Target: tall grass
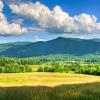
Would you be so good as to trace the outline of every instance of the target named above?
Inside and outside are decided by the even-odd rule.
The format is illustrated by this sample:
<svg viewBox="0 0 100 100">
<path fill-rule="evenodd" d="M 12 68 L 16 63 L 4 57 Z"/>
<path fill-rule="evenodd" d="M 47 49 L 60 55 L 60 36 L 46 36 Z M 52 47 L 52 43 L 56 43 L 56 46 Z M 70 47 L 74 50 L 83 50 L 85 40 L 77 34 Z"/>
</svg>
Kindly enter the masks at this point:
<svg viewBox="0 0 100 100">
<path fill-rule="evenodd" d="M 57 73 L 16 73 L 10 74 L 10 73 L 8 74 L 0 74 L 0 100 L 100 100 L 100 76 L 85 75 L 79 74 L 75 74 Z"/>
<path fill-rule="evenodd" d="M 1 87 L 0 90 L 0 100 L 100 100 L 100 83 L 89 83 L 87 84 L 78 84 L 66 85 L 62 85 L 54 87 L 38 86 L 32 86 L 16 87 Z"/>
</svg>

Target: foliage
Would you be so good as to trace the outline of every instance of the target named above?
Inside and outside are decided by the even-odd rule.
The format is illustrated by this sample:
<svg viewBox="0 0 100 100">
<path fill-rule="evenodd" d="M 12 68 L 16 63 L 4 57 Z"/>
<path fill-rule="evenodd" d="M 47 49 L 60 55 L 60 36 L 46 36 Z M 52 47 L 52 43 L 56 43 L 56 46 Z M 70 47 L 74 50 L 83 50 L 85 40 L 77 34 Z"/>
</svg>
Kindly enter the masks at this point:
<svg viewBox="0 0 100 100">
<path fill-rule="evenodd" d="M 42 56 L 29 58 L 17 58 L 1 57 L 0 60 L 0 72 L 3 73 L 13 73 L 26 72 L 30 72 L 32 71 L 32 67 L 29 66 L 37 65 L 40 67 L 37 67 L 37 71 L 40 72 L 66 72 L 66 73 L 70 72 L 86 74 L 100 75 L 100 62 L 99 60 L 100 56 L 87 55 L 78 57 L 79 56 L 63 55 L 50 55 L 46 56 Z M 43 65 L 43 67 L 40 66 Z"/>
<path fill-rule="evenodd" d="M 66 72 L 67 73 L 71 71 L 76 73 L 85 74 L 99 75 L 100 75 L 100 65 L 93 64 L 89 65 L 91 64 L 83 64 L 77 63 L 67 64 L 63 65 L 58 63 L 52 63 L 54 64 L 50 67 L 46 66 L 47 67 L 39 67 L 37 71 L 42 72 Z"/>
<path fill-rule="evenodd" d="M 27 72 L 31 72 L 32 70 L 32 68 L 28 65 L 27 64 L 25 61 L 23 65 L 23 61 L 20 60 L 15 58 L 0 58 L 0 73 L 14 73 Z"/>
</svg>

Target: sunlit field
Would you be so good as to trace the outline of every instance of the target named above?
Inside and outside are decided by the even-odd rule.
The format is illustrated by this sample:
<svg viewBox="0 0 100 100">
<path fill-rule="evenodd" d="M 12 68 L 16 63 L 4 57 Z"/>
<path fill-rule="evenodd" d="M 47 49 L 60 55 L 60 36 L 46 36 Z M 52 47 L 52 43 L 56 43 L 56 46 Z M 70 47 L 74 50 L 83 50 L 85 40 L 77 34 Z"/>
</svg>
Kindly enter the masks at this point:
<svg viewBox="0 0 100 100">
<path fill-rule="evenodd" d="M 6 74 L 0 74 L 0 86 L 24 86 L 28 85 L 28 86 L 32 85 L 30 86 L 37 85 L 41 85 L 52 86 L 56 86 L 62 84 L 72 84 L 87 83 L 96 82 L 100 82 L 100 76 L 85 75 L 79 74 L 74 74 L 58 73 L 13 73 L 9 74 L 10 73 Z"/>
<path fill-rule="evenodd" d="M 79 74 L 75 74 L 57 73 L 18 73 L 12 74 L 8 73 L 10 74 L 0 74 L 0 100 L 100 100 L 100 76 L 85 75 Z"/>
</svg>

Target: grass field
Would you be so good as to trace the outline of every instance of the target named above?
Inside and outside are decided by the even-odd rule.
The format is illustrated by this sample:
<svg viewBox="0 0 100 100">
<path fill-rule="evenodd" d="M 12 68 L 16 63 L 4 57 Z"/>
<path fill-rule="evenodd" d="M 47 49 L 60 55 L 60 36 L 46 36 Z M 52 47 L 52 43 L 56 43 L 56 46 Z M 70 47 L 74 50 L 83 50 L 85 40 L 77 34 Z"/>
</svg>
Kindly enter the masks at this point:
<svg viewBox="0 0 100 100">
<path fill-rule="evenodd" d="M 17 74 L 0 74 L 0 100 L 100 100 L 100 76 L 85 75 L 79 74 L 75 74 L 57 73 L 19 73 Z"/>
</svg>

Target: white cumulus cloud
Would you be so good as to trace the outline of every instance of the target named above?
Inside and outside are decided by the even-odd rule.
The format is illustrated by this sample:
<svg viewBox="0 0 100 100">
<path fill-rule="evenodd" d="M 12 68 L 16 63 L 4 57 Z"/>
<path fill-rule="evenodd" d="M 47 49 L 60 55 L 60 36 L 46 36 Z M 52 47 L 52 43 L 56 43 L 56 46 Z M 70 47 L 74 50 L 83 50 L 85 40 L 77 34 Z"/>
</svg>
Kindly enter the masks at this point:
<svg viewBox="0 0 100 100">
<path fill-rule="evenodd" d="M 51 10 L 46 6 L 38 2 L 34 3 L 22 3 L 18 5 L 14 4 L 10 5 L 10 7 L 12 10 L 12 12 L 17 14 L 20 15 L 25 18 L 30 19 L 34 22 L 32 23 L 37 23 L 37 25 L 38 25 L 42 28 L 46 30 L 47 32 L 52 33 L 60 34 L 63 33 L 82 33 L 80 34 L 85 33 L 91 34 L 94 33 L 100 33 L 100 23 L 97 22 L 97 18 L 93 15 L 85 14 L 85 13 L 71 17 L 69 14 L 69 13 L 63 11 L 60 7 L 61 6 L 56 6 Z"/>
<path fill-rule="evenodd" d="M 3 9 L 4 5 L 2 1 L 0 0 L 0 36 L 4 36 L 15 35 L 20 35 L 28 31 L 27 30 L 27 29 L 21 27 L 20 24 L 12 23 L 10 23 L 8 22 L 6 17 L 3 13 Z"/>
</svg>

